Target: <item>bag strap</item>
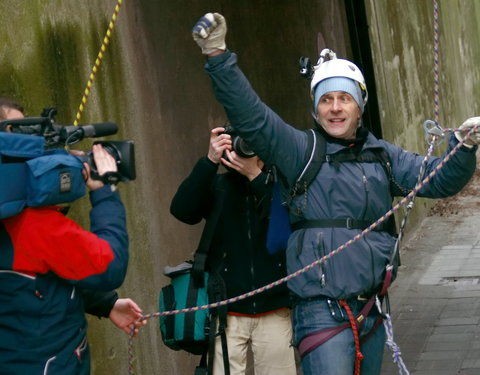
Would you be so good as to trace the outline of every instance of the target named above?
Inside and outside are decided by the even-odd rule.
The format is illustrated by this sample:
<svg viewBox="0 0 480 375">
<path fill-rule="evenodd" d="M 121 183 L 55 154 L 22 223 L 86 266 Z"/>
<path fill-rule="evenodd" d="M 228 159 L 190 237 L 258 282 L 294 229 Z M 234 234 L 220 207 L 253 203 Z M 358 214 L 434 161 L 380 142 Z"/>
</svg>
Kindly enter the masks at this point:
<svg viewBox="0 0 480 375">
<path fill-rule="evenodd" d="M 226 326 L 222 326 L 221 320 L 219 323 L 219 330 L 218 334 L 214 334 L 216 326 L 216 320 L 219 319 L 217 315 L 213 314 L 210 323 L 210 331 L 209 338 L 208 349 L 202 356 L 201 363 L 207 363 L 207 370 L 206 374 L 213 375 L 213 364 L 215 356 L 215 338 L 219 335 L 221 339 L 222 353 L 224 369 L 224 375 L 230 375 L 230 368 L 228 350 L 226 334 L 225 330 Z"/>
<path fill-rule="evenodd" d="M 230 368 L 228 350 L 226 333 L 227 323 L 227 319 L 228 305 L 222 305 L 211 310 L 211 322 L 209 332 L 209 346 L 208 351 L 209 355 L 208 366 L 208 374 L 213 375 L 213 365 L 215 349 L 215 338 L 220 335 L 222 349 L 222 353 L 224 368 L 224 375 L 230 375 Z M 218 272 L 213 271 L 210 273 L 209 284 L 209 297 L 212 301 L 217 302 L 226 298 L 226 287 L 222 278 Z M 216 332 L 215 330 L 217 326 L 217 318 L 218 320 L 218 331 Z"/>
<path fill-rule="evenodd" d="M 226 192 L 221 183 L 216 186 L 215 195 L 216 198 L 210 213 L 206 219 L 206 223 L 200 239 L 199 244 L 194 256 L 194 262 L 192 268 L 192 278 L 193 278 L 195 287 L 199 288 L 204 287 L 204 275 L 208 253 L 213 236 L 223 205 L 226 194 Z M 221 176 L 219 181 L 222 181 Z"/>
<path fill-rule="evenodd" d="M 391 167 L 390 159 L 388 153 L 382 148 L 371 149 L 370 152 L 357 155 L 347 153 L 337 155 L 332 158 L 326 154 L 326 141 L 324 136 L 316 129 L 306 129 L 307 137 L 307 149 L 304 164 L 304 168 L 297 178 L 290 192 L 290 199 L 296 196 L 304 193 L 318 173 L 323 162 L 343 162 L 348 161 L 371 162 L 379 162 L 384 169 L 390 183 L 393 183 L 393 173 Z"/>
<path fill-rule="evenodd" d="M 307 149 L 305 159 L 304 168 L 298 177 L 290 191 L 289 196 L 289 200 L 293 199 L 296 196 L 305 193 L 308 187 L 318 173 L 325 159 L 326 145 L 326 139 L 315 129 L 306 129 L 307 137 Z"/>
</svg>

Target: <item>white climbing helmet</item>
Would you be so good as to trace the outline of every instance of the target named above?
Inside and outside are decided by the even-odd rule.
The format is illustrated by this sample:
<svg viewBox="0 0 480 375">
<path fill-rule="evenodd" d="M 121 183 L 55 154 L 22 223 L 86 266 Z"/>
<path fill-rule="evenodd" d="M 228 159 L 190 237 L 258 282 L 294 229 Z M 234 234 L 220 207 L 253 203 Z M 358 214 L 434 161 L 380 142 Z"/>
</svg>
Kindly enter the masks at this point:
<svg viewBox="0 0 480 375">
<path fill-rule="evenodd" d="M 311 95 L 313 100 L 316 86 L 322 81 L 328 78 L 337 77 L 344 77 L 349 78 L 358 83 L 362 93 L 363 103 L 363 107 L 367 104 L 368 95 L 365 80 L 361 71 L 355 64 L 350 61 L 343 59 L 338 59 L 333 51 L 329 49 L 325 49 L 321 51 L 317 64 L 313 68 L 314 70 L 311 82 Z"/>
</svg>

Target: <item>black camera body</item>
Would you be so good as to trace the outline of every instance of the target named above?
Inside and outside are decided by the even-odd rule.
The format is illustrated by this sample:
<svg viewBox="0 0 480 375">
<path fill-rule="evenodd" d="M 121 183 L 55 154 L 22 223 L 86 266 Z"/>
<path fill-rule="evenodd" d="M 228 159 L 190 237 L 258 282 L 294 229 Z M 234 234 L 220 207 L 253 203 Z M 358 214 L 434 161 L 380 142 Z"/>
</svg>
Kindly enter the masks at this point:
<svg viewBox="0 0 480 375">
<path fill-rule="evenodd" d="M 121 180 L 134 180 L 136 176 L 134 154 L 134 143 L 130 140 L 125 141 L 97 141 L 93 144 L 101 144 L 102 146 L 109 154 L 113 156 L 117 164 L 118 174 Z M 93 152 L 90 150 L 85 151 L 85 157 L 81 158 L 90 165 L 91 172 L 90 174 L 93 179 L 97 179 L 104 180 L 99 175 L 93 157 Z M 110 182 L 115 182 L 115 176 L 107 176 Z"/>
<path fill-rule="evenodd" d="M 239 135 L 237 135 L 234 129 L 231 125 L 228 124 L 224 126 L 225 130 L 222 134 L 230 134 L 232 141 L 232 150 L 236 152 L 236 154 L 243 158 L 250 158 L 256 156 L 256 154 Z"/>
<path fill-rule="evenodd" d="M 40 117 L 28 117 L 20 119 L 5 120 L 0 122 L 0 131 L 9 131 L 13 133 L 36 136 L 40 136 L 44 138 L 44 148 L 47 150 L 63 147 L 67 147 L 76 143 L 85 138 L 94 137 L 101 137 L 115 134 L 118 129 L 117 124 L 109 122 L 78 126 L 70 125 L 60 125 L 56 124 L 54 118 L 57 112 L 55 108 L 51 107 L 44 109 Z M 90 166 L 92 178 L 100 180 L 106 183 L 115 183 L 121 181 L 135 180 L 136 176 L 134 152 L 134 145 L 133 141 L 128 140 L 126 141 L 98 141 L 93 144 L 101 144 L 108 153 L 113 156 L 117 164 L 118 172 L 108 174 L 107 178 L 99 176 L 93 157 L 93 151 L 85 151 L 85 156 L 79 158 Z"/>
</svg>

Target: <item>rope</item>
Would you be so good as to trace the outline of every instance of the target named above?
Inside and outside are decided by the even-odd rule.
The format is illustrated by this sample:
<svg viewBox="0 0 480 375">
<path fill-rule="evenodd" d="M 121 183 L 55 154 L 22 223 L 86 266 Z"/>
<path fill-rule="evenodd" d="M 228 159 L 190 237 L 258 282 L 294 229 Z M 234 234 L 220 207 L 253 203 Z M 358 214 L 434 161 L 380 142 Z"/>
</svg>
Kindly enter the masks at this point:
<svg viewBox="0 0 480 375">
<path fill-rule="evenodd" d="M 395 242 L 392 258 L 393 259 L 399 251 L 401 240 L 402 242 L 404 232 L 408 218 L 410 213 L 413 208 L 415 199 L 417 194 L 414 194 L 409 200 L 404 213 L 399 229 L 398 237 Z M 433 148 L 435 140 L 435 135 L 430 143 L 430 145 L 428 149 L 427 154 L 424 158 L 421 165 L 417 182 L 417 185 L 421 183 L 422 180 L 425 173 L 426 165 L 429 157 L 433 152 Z"/>
<path fill-rule="evenodd" d="M 392 356 L 393 362 L 397 364 L 399 371 L 399 375 L 410 375 L 410 373 L 406 367 L 401 356 L 401 353 L 400 349 L 394 341 L 393 332 L 393 327 L 391 318 L 389 314 L 384 314 L 383 325 L 384 323 L 385 331 L 387 336 L 385 344 L 392 352 Z"/>
<path fill-rule="evenodd" d="M 364 358 L 363 354 L 361 353 L 359 335 L 356 321 L 354 316 L 350 308 L 345 300 L 338 300 L 339 304 L 344 308 L 348 316 L 351 327 L 353 334 L 355 346 L 355 356 L 354 375 L 360 375 L 361 362 Z"/>
<path fill-rule="evenodd" d="M 438 0 L 433 0 L 433 29 L 434 33 L 433 38 L 434 42 L 433 46 L 434 68 L 434 120 L 437 125 L 439 124 L 440 103 L 439 98 L 440 89 L 439 88 L 439 66 L 440 62 L 439 57 L 439 13 Z"/>
<path fill-rule="evenodd" d="M 78 125 L 82 114 L 86 105 L 95 76 L 99 69 L 107 46 L 109 44 L 114 26 L 121 6 L 124 0 L 118 0 L 113 14 L 107 30 L 105 35 L 94 65 L 90 74 L 79 108 L 75 118 L 74 125 Z"/>
</svg>

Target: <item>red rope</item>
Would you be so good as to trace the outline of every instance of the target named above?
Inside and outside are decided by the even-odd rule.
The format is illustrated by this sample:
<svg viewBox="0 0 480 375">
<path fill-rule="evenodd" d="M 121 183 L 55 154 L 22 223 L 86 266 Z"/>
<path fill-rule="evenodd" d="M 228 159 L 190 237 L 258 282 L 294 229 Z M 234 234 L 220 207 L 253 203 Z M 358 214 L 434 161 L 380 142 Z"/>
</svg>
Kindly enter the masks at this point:
<svg viewBox="0 0 480 375">
<path fill-rule="evenodd" d="M 355 366 L 354 375 L 360 375 L 360 367 L 361 361 L 364 357 L 360 350 L 360 343 L 358 331 L 356 321 L 354 316 L 346 301 L 344 300 L 339 300 L 340 305 L 346 310 L 353 333 L 355 345 Z"/>
</svg>

